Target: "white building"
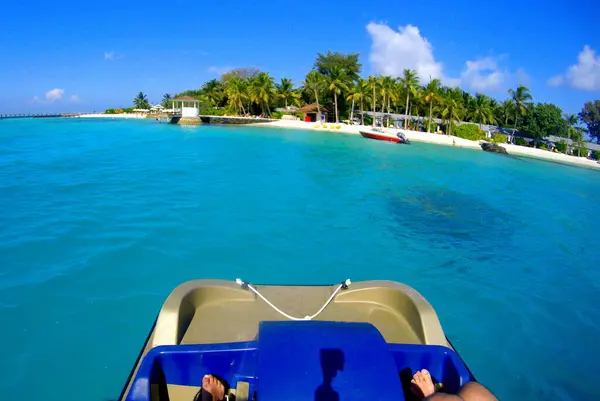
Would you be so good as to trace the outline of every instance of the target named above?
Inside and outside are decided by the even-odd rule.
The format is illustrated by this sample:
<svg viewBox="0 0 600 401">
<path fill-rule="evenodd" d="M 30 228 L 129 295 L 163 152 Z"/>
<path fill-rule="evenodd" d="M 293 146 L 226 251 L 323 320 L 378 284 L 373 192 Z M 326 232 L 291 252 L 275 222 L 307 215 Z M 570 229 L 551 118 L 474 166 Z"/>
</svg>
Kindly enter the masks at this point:
<svg viewBox="0 0 600 401">
<path fill-rule="evenodd" d="M 200 100 L 193 98 L 189 96 L 181 96 L 183 97 L 178 97 L 171 100 L 173 106 L 172 109 L 173 113 L 180 112 L 182 118 L 188 117 L 192 117 L 199 118 L 199 108 Z"/>
</svg>

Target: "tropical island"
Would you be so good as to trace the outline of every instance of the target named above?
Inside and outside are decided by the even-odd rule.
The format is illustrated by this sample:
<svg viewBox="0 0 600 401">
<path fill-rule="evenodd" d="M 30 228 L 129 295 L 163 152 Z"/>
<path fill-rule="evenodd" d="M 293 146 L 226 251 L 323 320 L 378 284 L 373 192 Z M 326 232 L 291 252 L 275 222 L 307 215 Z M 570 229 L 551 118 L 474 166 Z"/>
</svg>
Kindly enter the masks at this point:
<svg viewBox="0 0 600 401">
<path fill-rule="evenodd" d="M 308 72 L 302 82 L 294 83 L 290 78 L 282 78 L 278 83 L 269 73 L 253 68 L 237 68 L 205 83 L 200 88 L 187 90 L 173 95 L 165 94 L 160 104 L 152 106 L 142 91 L 133 100 L 133 107 L 124 109 L 107 109 L 104 114 L 125 114 L 133 112 L 159 112 L 174 107 L 173 99 L 194 99 L 202 116 L 217 116 L 260 117 L 278 120 L 285 124 L 269 124 L 279 126 L 309 128 L 316 122 L 315 127 L 351 132 L 353 125 L 389 127 L 474 141 L 485 140 L 503 145 L 539 149 L 570 156 L 600 160 L 600 100 L 586 102 L 578 114 L 565 114 L 556 104 L 535 102 L 528 88 L 522 85 L 509 90 L 506 99 L 498 99 L 479 93 L 472 94 L 459 88 L 446 86 L 438 79 L 429 79 L 425 82 L 414 70 L 405 69 L 401 77 L 375 76 L 361 77 L 362 67 L 357 53 L 346 54 L 336 52 L 318 53 L 312 70 Z M 456 145 L 456 141 L 435 141 Z"/>
</svg>

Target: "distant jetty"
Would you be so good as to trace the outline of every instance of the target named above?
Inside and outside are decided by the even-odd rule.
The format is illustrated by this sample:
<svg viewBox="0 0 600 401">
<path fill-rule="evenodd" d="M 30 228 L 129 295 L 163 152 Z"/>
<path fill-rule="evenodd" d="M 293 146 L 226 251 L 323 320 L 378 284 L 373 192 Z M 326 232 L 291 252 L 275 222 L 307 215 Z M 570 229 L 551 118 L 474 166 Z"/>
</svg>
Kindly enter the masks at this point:
<svg viewBox="0 0 600 401">
<path fill-rule="evenodd" d="M 81 115 L 81 113 L 36 113 L 38 114 L 32 113 L 26 113 L 24 114 L 0 114 L 0 119 L 6 119 L 29 118 L 58 118 L 73 117 L 77 117 Z"/>
</svg>

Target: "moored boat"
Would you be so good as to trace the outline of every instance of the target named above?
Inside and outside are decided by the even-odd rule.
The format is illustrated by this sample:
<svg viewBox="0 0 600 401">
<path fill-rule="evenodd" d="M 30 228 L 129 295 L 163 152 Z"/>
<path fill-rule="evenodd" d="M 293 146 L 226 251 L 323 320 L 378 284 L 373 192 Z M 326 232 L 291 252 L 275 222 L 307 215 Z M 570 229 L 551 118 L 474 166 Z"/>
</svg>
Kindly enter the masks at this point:
<svg viewBox="0 0 600 401">
<path fill-rule="evenodd" d="M 345 282 L 332 286 L 292 286 L 252 285 L 243 281 L 197 280 L 184 283 L 174 289 L 163 305 L 124 387 L 119 399 L 130 401 L 189 401 L 198 399 L 204 375 L 210 374 L 221 379 L 231 400 L 234 396 L 237 401 L 288 399 L 302 400 L 329 399 L 362 400 L 370 398 L 403 400 L 410 397 L 412 373 L 426 368 L 445 391 L 456 392 L 464 383 L 476 380 L 448 341 L 433 308 L 417 291 L 401 283 L 386 281 Z"/>
<path fill-rule="evenodd" d="M 379 128 L 375 128 L 368 130 L 360 130 L 359 132 L 363 137 L 377 140 L 381 140 L 386 141 L 398 143 L 410 144 L 410 140 L 408 140 L 404 134 L 400 132 L 393 134 L 387 132 Z"/>
</svg>

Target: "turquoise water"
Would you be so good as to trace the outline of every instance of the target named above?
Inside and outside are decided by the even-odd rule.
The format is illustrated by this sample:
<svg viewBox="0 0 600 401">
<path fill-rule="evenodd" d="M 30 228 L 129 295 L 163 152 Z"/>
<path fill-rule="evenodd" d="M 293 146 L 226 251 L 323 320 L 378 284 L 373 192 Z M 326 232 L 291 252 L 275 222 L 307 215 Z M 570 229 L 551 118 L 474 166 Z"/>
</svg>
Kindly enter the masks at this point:
<svg viewBox="0 0 600 401">
<path fill-rule="evenodd" d="M 421 143 L 405 147 L 341 134 L 238 127 L 182 127 L 156 124 L 148 121 L 0 120 L 0 347 L 4 359 L 0 366 L 0 392 L 13 400 L 67 401 L 116 399 L 160 305 L 173 287 L 185 280 L 210 277 L 268 283 L 329 283 L 343 280 L 391 279 L 405 282 L 422 292 L 436 309 L 448 335 L 480 381 L 506 400 L 554 399 L 559 400 L 599 399 L 600 395 L 596 361 L 600 358 L 600 275 L 596 245 L 600 192 L 600 174 L 595 171 Z"/>
</svg>

